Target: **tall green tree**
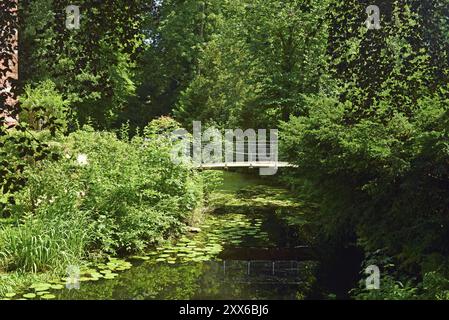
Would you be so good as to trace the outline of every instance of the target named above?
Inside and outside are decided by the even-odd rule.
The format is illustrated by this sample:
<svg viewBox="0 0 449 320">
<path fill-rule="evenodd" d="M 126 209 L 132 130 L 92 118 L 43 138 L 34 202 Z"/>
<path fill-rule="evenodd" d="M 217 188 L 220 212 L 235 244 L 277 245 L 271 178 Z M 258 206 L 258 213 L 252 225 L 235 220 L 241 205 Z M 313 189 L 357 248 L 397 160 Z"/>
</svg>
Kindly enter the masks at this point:
<svg viewBox="0 0 449 320">
<path fill-rule="evenodd" d="M 227 124 L 240 125 L 248 127 L 276 127 L 279 120 L 288 120 L 290 114 L 304 114 L 306 110 L 303 95 L 317 94 L 326 87 L 326 34 L 325 15 L 327 7 L 326 1 L 293 0 L 289 1 L 280 1 L 276 0 L 264 1 L 223 1 L 214 36 L 203 48 L 199 60 L 199 67 L 191 84 L 183 93 L 177 109 L 178 118 L 215 121 L 222 125 Z"/>
<path fill-rule="evenodd" d="M 445 0 L 420 1 L 402 0 L 390 1 L 384 0 L 372 1 L 333 1 L 329 16 L 330 24 L 328 51 L 331 57 L 331 72 L 340 82 L 343 88 L 341 100 L 349 100 L 352 104 L 347 114 L 347 123 L 353 123 L 364 118 L 380 117 L 391 118 L 395 112 L 402 112 L 409 116 L 413 114 L 413 109 L 420 97 L 436 91 L 448 84 L 447 33 L 448 6 Z M 376 5 L 380 8 L 381 28 L 377 30 L 368 30 L 364 24 L 367 17 L 365 10 L 370 5 Z"/>
<path fill-rule="evenodd" d="M 151 11 L 152 3 L 147 1 L 109 1 L 81 0 L 76 3 L 80 6 L 81 18 L 80 29 L 66 29 L 66 7 L 73 3 L 65 0 L 39 0 L 33 1 L 25 0 L 21 1 L 22 23 L 21 52 L 23 64 L 21 78 L 24 82 L 37 82 L 50 78 L 70 101 L 74 116 L 83 123 L 90 119 L 94 125 L 101 127 L 110 127 L 116 120 L 119 113 L 136 93 L 135 62 L 143 43 L 142 24 L 146 15 Z"/>
<path fill-rule="evenodd" d="M 447 165 L 449 159 L 447 122 L 449 117 L 448 57 L 449 49 L 448 33 L 449 5 L 448 0 L 418 1 L 410 0 L 380 1 L 332 1 L 329 17 L 329 48 L 331 76 L 339 82 L 339 95 L 310 100 L 309 114 L 305 117 L 295 117 L 282 126 L 284 142 L 291 159 L 299 165 L 298 173 L 311 189 L 310 193 L 320 205 L 324 227 L 330 234 L 352 241 L 358 238 L 367 250 L 385 249 L 389 254 L 400 258 L 404 265 L 411 268 L 424 261 L 432 254 L 447 255 L 448 227 L 448 215 L 449 177 Z M 366 6 L 378 4 L 381 14 L 381 30 L 369 30 L 364 24 Z"/>
<path fill-rule="evenodd" d="M 147 16 L 145 23 L 144 30 L 146 37 L 146 46 L 139 64 L 141 68 L 139 74 L 140 84 L 138 91 L 140 104 L 134 108 L 133 114 L 139 115 L 140 122 L 145 122 L 156 116 L 169 114 L 177 103 L 181 93 L 188 87 L 199 67 L 199 60 L 202 54 L 202 49 L 216 31 L 215 25 L 220 9 L 222 1 L 212 0 L 187 0 L 183 1 L 165 0 L 155 4 L 151 15 Z"/>
</svg>

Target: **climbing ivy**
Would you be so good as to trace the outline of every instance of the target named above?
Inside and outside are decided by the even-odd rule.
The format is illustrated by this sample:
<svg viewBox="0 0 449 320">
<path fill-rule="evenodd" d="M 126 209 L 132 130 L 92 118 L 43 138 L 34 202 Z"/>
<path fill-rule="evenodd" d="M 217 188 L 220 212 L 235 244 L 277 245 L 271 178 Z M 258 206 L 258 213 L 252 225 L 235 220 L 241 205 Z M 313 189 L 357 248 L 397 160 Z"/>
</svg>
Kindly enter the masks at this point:
<svg viewBox="0 0 449 320">
<path fill-rule="evenodd" d="M 14 194 L 23 188 L 26 182 L 23 176 L 23 172 L 27 166 L 41 160 L 50 157 L 54 159 L 58 159 L 58 154 L 53 152 L 47 143 L 43 141 L 29 130 L 29 126 L 26 122 L 18 121 L 18 123 L 8 121 L 8 117 L 19 119 L 21 110 L 20 103 L 10 103 L 18 99 L 19 85 L 17 79 L 13 78 L 11 74 L 10 63 L 14 62 L 14 51 L 18 49 L 14 46 L 13 42 L 18 26 L 18 16 L 12 12 L 16 7 L 16 1 L 5 0 L 0 3 L 0 21 L 2 21 L 2 27 L 0 35 L 0 60 L 2 61 L 1 70 L 1 77 L 5 79 L 10 85 L 10 91 L 1 91 L 0 98 L 0 215 L 5 216 L 9 214 L 6 204 L 15 204 Z M 58 127 L 56 119 L 51 119 L 45 125 L 49 130 L 52 135 L 55 135 Z M 36 110 L 44 106 L 36 105 L 32 109 Z"/>
</svg>

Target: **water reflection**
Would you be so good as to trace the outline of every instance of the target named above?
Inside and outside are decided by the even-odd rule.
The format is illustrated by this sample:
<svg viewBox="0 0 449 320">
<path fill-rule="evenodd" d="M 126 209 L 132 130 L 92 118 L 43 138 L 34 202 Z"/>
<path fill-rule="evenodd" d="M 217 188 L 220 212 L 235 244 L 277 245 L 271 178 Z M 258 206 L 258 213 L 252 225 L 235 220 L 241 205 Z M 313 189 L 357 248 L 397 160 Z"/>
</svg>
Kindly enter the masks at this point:
<svg viewBox="0 0 449 320">
<path fill-rule="evenodd" d="M 296 299 L 304 296 L 304 291 L 308 289 L 314 272 L 314 263 L 309 261 L 252 261 L 229 260 L 225 261 L 211 261 L 196 263 L 173 265 L 145 262 L 123 273 L 117 278 L 113 280 L 101 280 L 96 283 L 82 283 L 79 290 L 65 290 L 59 295 L 60 299 L 194 299 Z"/>
</svg>

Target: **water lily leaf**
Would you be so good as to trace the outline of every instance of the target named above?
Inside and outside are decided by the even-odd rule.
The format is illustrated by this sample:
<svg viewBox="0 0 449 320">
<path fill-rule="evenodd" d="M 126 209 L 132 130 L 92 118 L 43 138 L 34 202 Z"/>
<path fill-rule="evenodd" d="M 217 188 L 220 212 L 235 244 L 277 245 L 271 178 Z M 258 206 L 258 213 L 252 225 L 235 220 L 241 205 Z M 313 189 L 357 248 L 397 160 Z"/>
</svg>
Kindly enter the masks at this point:
<svg viewBox="0 0 449 320">
<path fill-rule="evenodd" d="M 109 273 L 111 274 L 106 274 L 104 277 L 104 279 L 113 279 L 119 275 L 115 273 Z"/>
<path fill-rule="evenodd" d="M 51 294 L 47 294 L 40 297 L 43 299 L 49 300 L 51 299 L 55 299 L 56 297 L 55 295 Z"/>
<path fill-rule="evenodd" d="M 81 274 L 90 274 L 94 272 L 96 272 L 96 270 L 94 269 L 88 269 L 81 271 Z"/>
<path fill-rule="evenodd" d="M 81 277 L 80 276 L 79 281 L 83 282 L 91 280 L 91 278 L 89 277 Z"/>
<path fill-rule="evenodd" d="M 33 288 L 46 286 L 50 286 L 50 284 L 48 283 L 34 283 L 28 288 Z"/>
<path fill-rule="evenodd" d="M 149 257 L 145 256 L 133 256 L 129 258 L 137 260 L 143 260 L 145 261 L 150 259 Z"/>
<path fill-rule="evenodd" d="M 57 290 L 60 290 L 64 288 L 63 285 L 57 284 L 53 285 L 52 284 L 51 289 Z"/>
<path fill-rule="evenodd" d="M 15 294 L 17 293 L 11 292 L 9 292 L 5 294 L 6 299 L 7 298 L 11 298 L 17 295 Z"/>
<path fill-rule="evenodd" d="M 90 277 L 95 278 L 102 277 L 102 274 L 98 272 L 94 272 L 90 274 Z"/>
<path fill-rule="evenodd" d="M 34 289 L 36 292 L 41 291 L 45 291 L 49 289 L 50 289 L 51 285 L 49 284 L 45 284 L 47 285 L 43 285 L 34 287 Z"/>
<path fill-rule="evenodd" d="M 24 294 L 23 297 L 28 299 L 32 299 L 36 297 L 36 294 L 34 293 L 26 293 L 28 294 Z"/>
</svg>

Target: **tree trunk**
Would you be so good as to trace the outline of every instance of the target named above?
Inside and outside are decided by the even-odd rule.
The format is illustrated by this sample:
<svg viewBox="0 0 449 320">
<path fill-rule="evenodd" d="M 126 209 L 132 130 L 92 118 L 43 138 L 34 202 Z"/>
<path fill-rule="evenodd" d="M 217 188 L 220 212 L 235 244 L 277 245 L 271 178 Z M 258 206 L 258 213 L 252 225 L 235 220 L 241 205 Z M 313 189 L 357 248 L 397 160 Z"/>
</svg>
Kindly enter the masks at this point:
<svg viewBox="0 0 449 320">
<path fill-rule="evenodd" d="M 1 8 L 2 12 L 0 40 L 1 44 L 0 51 L 0 93 L 4 98 L 4 105 L 0 107 L 0 116 L 5 117 L 5 125 L 10 126 L 16 124 L 17 114 L 15 108 L 18 102 L 16 93 L 18 77 L 18 64 L 19 60 L 18 53 L 18 0 L 13 0 L 11 1 L 5 1 Z"/>
</svg>

